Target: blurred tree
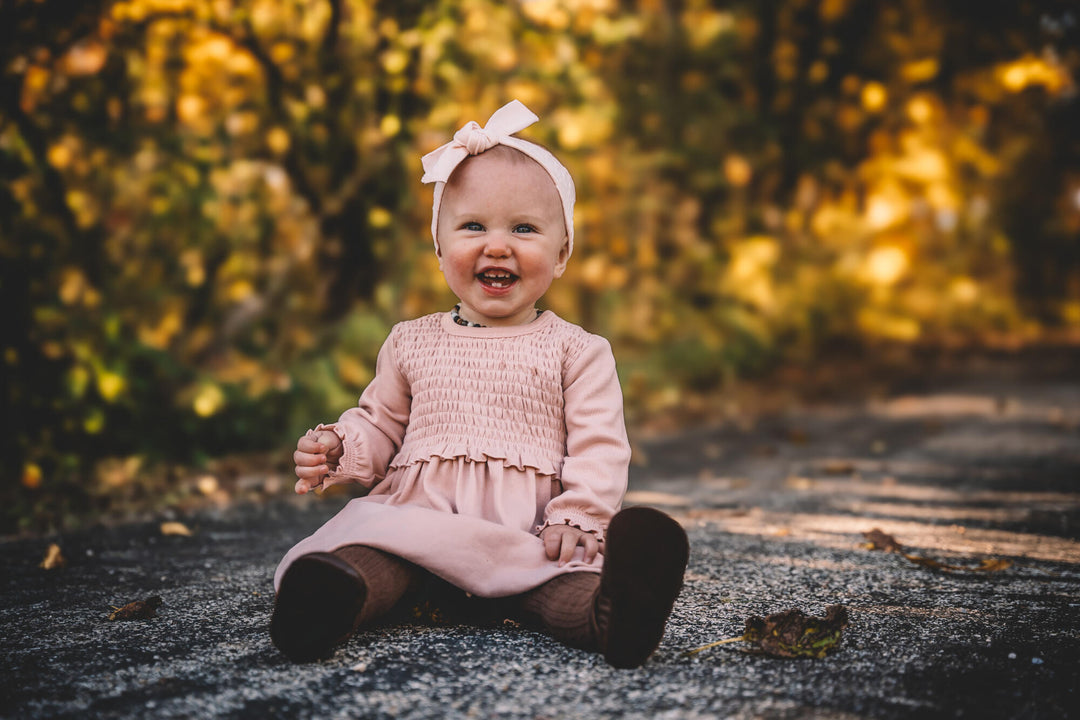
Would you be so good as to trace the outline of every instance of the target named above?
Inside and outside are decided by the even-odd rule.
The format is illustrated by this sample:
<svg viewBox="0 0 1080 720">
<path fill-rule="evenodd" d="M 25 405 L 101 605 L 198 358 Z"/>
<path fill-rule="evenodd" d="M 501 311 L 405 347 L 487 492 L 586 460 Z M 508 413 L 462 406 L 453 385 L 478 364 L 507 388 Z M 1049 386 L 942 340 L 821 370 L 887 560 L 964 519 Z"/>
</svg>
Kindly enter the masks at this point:
<svg viewBox="0 0 1080 720">
<path fill-rule="evenodd" d="M 10 185 L 4 188 L 4 304 L 24 312 L 6 352 L 5 416 L 21 431 L 8 438 L 10 455 L 44 471 L 47 480 L 86 478 L 97 457 L 135 453 L 184 458 L 265 444 L 293 419 L 283 410 L 297 361 L 320 345 L 322 331 L 312 320 L 344 316 L 357 298 L 370 298 L 395 231 L 387 219 L 396 214 L 405 171 L 396 151 L 409 135 L 399 118 L 417 110 L 407 62 L 390 74 L 382 69 L 393 36 L 364 3 L 355 5 L 347 19 L 340 2 L 215 3 L 140 0 L 104 3 L 18 2 L 5 15 L 3 160 Z M 375 351 L 351 358 L 355 386 Z M 402 3 L 395 10 L 404 19 L 417 11 Z"/>
<path fill-rule="evenodd" d="M 67 395 L 63 379 L 67 367 L 56 344 L 46 343 L 36 327 L 43 310 L 35 299 L 44 293 L 56 259 L 76 253 L 90 270 L 96 266 L 103 236 L 102 228 L 82 228 L 68 203 L 66 185 L 60 173 L 47 162 L 50 136 L 32 117 L 33 107 L 24 102 L 24 87 L 39 87 L 48 81 L 38 69 L 41 63 L 64 54 L 96 26 L 105 2 L 43 4 L 26 0 L 7 2 L 0 17 L 0 113 L 0 166 L 4 180 L 0 185 L 0 306 L 4 312 L 3 370 L 0 374 L 0 403 L 4 432 L 0 434 L 0 451 L 12 462 L 2 476 L 10 494 L 19 482 L 33 490 L 41 483 L 41 467 L 26 461 L 35 443 L 48 454 L 56 441 L 68 445 L 70 462 L 94 455 L 82 437 L 72 437 L 60 430 L 63 419 L 59 400 Z M 11 509 L 30 516 L 24 502 Z"/>
<path fill-rule="evenodd" d="M 609 56 L 604 82 L 615 91 L 621 111 L 615 137 L 629 146 L 643 197 L 665 187 L 664 201 L 626 205 L 630 243 L 645 260 L 630 274 L 640 307 L 626 327 L 645 344 L 674 335 L 681 353 L 696 352 L 710 361 L 677 365 L 706 385 L 759 366 L 767 358 L 813 358 L 824 342 L 847 338 L 937 341 L 1019 329 L 1022 321 L 1013 290 L 1042 310 L 1042 320 L 1061 323 L 1075 302 L 1080 269 L 1075 260 L 1075 226 L 1061 221 L 1078 210 L 1069 178 L 1076 175 L 1074 117 L 1077 112 L 1075 14 L 1064 2 L 991 3 L 973 15 L 971 7 L 908 0 L 898 5 L 850 0 L 792 1 L 716 4 L 689 0 L 681 3 L 639 3 L 643 30 Z M 1049 177 L 1035 178 L 1023 168 L 1052 158 L 1061 165 Z M 1029 177 L 1034 202 L 1014 186 L 1016 177 Z M 1040 274 L 1058 274 L 1050 292 Z M 1057 239 L 1039 241 L 1042 227 Z"/>
<path fill-rule="evenodd" d="M 11 0 L 0 6 L 0 300 L 7 316 L 0 393 L 6 432 L 0 442 L 18 479 L 0 489 L 10 519 L 54 525 L 133 489 L 159 461 L 199 463 L 211 456 L 272 446 L 352 403 L 371 377 L 378 348 L 391 322 L 450 306 L 428 237 L 430 189 L 419 186 L 420 158 L 470 118 L 482 120 L 510 98 L 520 98 L 544 119 L 524 134 L 555 149 L 578 180 L 577 251 L 567 274 L 545 298 L 551 308 L 613 338 L 632 416 L 691 405 L 707 391 L 780 362 L 811 362 L 828 343 L 983 341 L 1051 326 L 1080 327 L 1080 171 L 1077 144 L 1077 13 L 1067 0 L 1022 0 L 978 5 L 852 0 L 767 0 L 719 5 L 705 0 L 439 0 L 435 2 L 368 0 Z"/>
</svg>

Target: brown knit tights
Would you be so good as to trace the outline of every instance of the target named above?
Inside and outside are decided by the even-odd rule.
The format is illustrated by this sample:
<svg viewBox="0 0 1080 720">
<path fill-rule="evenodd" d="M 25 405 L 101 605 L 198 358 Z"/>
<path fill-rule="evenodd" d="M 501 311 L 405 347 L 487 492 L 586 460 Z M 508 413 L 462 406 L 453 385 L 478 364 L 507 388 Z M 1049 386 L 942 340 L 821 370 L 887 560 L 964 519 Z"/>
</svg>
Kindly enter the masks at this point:
<svg viewBox="0 0 1080 720">
<path fill-rule="evenodd" d="M 566 645 L 589 651 L 599 651 L 601 647 L 601 631 L 597 616 L 597 598 L 600 587 L 600 574 L 585 572 L 575 572 L 558 576 L 538 587 L 521 595 L 519 609 L 524 621 L 538 627 Z"/>
<path fill-rule="evenodd" d="M 558 576 L 540 586 L 517 597 L 517 608 L 524 622 L 536 626 L 556 639 L 572 647 L 593 651 L 599 651 L 601 631 L 597 621 L 597 598 L 600 586 L 600 574 L 575 572 Z M 368 592 L 355 626 L 361 628 L 389 612 L 408 591 L 416 588 L 423 579 L 423 572 L 416 566 L 394 555 L 362 545 L 347 545 L 333 552 L 354 567 L 364 580 Z"/>
<path fill-rule="evenodd" d="M 373 621 L 389 612 L 405 594 L 419 584 L 422 578 L 422 571 L 416 566 L 394 555 L 364 545 L 349 545 L 336 549 L 334 553 L 354 567 L 363 579 L 366 587 L 366 597 L 361 611 L 354 627 L 360 627 Z"/>
</svg>

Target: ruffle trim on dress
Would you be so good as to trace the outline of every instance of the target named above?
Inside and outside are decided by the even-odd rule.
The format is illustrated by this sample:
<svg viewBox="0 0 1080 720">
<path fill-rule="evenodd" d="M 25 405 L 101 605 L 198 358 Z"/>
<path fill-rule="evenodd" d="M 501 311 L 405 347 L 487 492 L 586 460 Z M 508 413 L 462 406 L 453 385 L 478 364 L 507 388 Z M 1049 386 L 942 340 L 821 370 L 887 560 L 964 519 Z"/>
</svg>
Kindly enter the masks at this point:
<svg viewBox="0 0 1080 720">
<path fill-rule="evenodd" d="M 508 449 L 502 452 L 496 451 L 485 451 L 458 444 L 448 443 L 440 447 L 427 447 L 399 453 L 390 463 L 389 468 L 394 469 L 403 468 L 421 462 L 428 462 L 435 458 L 443 460 L 452 460 L 463 458 L 472 462 L 501 462 L 506 467 L 511 467 L 521 471 L 530 468 L 543 475 L 558 476 L 561 471 L 562 461 L 561 457 L 556 461 L 549 457 L 544 457 L 535 453 L 527 453 L 521 450 Z"/>
<path fill-rule="evenodd" d="M 376 483 L 380 478 L 371 465 L 367 453 L 358 451 L 363 442 L 363 438 L 355 438 L 357 446 L 350 451 L 348 439 L 336 423 L 325 424 L 321 423 L 314 428 L 307 431 L 306 436 L 315 440 L 319 431 L 327 430 L 333 432 L 342 442 L 343 453 L 336 466 L 331 466 L 329 472 L 324 478 L 322 485 L 327 488 L 332 485 L 353 482 L 369 487 Z"/>
<path fill-rule="evenodd" d="M 602 541 L 610 518 L 604 519 L 590 512 L 587 508 L 574 504 L 568 504 L 567 498 L 558 496 L 553 498 L 545 512 L 545 523 L 539 528 L 538 532 L 549 526 L 556 525 L 568 525 L 583 531 L 595 534 Z"/>
<path fill-rule="evenodd" d="M 601 530 L 595 529 L 588 529 L 581 526 L 581 524 L 566 519 L 561 521 L 547 521 L 542 525 L 536 527 L 535 534 L 539 534 L 549 527 L 556 526 L 567 526 L 572 527 L 588 534 L 594 535 L 600 543 L 604 541 L 604 534 Z"/>
</svg>

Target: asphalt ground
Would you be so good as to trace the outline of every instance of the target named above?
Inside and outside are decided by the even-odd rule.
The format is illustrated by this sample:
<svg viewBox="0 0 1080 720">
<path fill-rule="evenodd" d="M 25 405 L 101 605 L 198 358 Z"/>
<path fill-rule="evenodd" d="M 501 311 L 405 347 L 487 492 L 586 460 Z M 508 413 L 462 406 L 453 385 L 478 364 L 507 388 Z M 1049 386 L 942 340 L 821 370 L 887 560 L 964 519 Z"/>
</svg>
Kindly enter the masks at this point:
<svg viewBox="0 0 1080 720">
<path fill-rule="evenodd" d="M 330 659 L 307 665 L 292 665 L 273 648 L 267 635 L 274 567 L 286 550 L 339 509 L 346 496 L 277 500 L 50 537 L 9 539 L 0 542 L 0 716 L 7 718 L 227 718 L 231 717 L 514 718 L 1067 718 L 1080 716 L 1080 378 L 1075 372 L 1005 372 L 993 369 L 907 384 L 875 399 L 795 406 L 757 417 L 740 417 L 638 442 L 628 503 L 659 506 L 684 523 L 693 548 L 686 582 L 659 651 L 640 669 L 622 670 L 495 616 L 466 623 L 449 611 L 437 622 L 404 614 L 353 639 Z M 786 659 L 764 655 L 740 641 L 687 656 L 686 651 L 743 633 L 745 619 L 795 607 L 821 617 L 832 603 L 846 606 L 850 620 L 838 646 L 824 658 Z M 863 533 L 877 528 L 888 534 L 911 556 L 966 569 L 991 560 L 988 571 L 940 569 L 869 547 Z M 163 598 L 155 618 L 109 622 L 111 607 L 152 596 Z M 59 544 L 67 565 L 47 571 L 39 566 L 51 542 Z M 191 536 L 163 535 L 159 520 L 183 521 Z"/>
</svg>

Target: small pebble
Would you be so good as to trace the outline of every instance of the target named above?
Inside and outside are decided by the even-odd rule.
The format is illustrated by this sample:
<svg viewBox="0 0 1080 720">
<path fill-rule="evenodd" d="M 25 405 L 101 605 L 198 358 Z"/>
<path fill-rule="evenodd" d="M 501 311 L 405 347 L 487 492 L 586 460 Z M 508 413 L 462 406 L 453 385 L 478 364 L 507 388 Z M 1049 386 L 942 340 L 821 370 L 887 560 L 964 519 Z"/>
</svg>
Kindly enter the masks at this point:
<svg viewBox="0 0 1080 720">
<path fill-rule="evenodd" d="M 1016 653 L 1012 652 L 1011 651 L 1008 655 L 1008 658 L 1012 660 L 1015 660 L 1017 656 Z"/>
<path fill-rule="evenodd" d="M 1041 658 L 1037 657 L 1033 657 L 1032 660 L 1032 664 L 1035 665 L 1040 665 L 1044 662 Z"/>
</svg>

